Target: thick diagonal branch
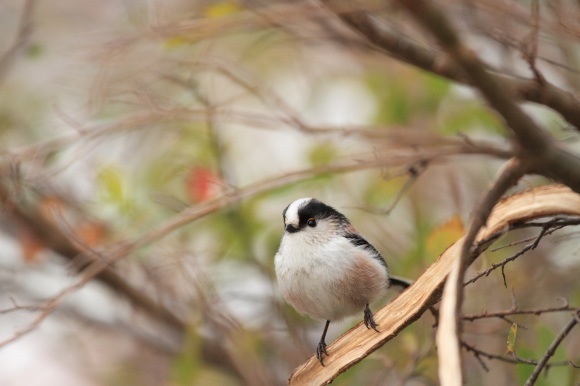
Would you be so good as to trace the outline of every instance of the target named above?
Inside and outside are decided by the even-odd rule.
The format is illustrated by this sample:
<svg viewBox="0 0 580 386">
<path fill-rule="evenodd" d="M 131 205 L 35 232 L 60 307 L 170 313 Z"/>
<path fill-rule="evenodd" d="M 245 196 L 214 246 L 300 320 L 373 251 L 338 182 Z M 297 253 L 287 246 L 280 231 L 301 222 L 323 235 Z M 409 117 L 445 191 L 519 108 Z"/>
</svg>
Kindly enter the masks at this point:
<svg viewBox="0 0 580 386">
<path fill-rule="evenodd" d="M 374 317 L 379 326 L 380 333 L 369 333 L 361 322 L 327 347 L 329 355 L 325 362 L 325 367 L 322 367 L 314 355 L 295 370 L 289 380 L 289 385 L 325 385 L 331 382 L 340 374 L 360 361 L 387 342 L 416 320 L 432 305 L 439 301 L 443 284 L 460 252 L 463 239 L 460 239 L 446 250 L 410 287 L 390 303 L 376 312 Z M 477 235 L 481 242 L 472 260 L 500 235 L 504 233 L 510 223 L 560 214 L 575 215 L 580 213 L 580 196 L 561 186 L 550 186 L 536 189 L 503 199 L 494 209 L 484 230 Z"/>
<path fill-rule="evenodd" d="M 440 311 L 439 329 L 437 333 L 438 353 L 440 360 L 439 374 L 443 384 L 454 385 L 460 385 L 462 381 L 460 336 L 461 332 L 461 314 L 463 295 L 463 284 L 465 271 L 469 265 L 474 243 L 478 235 L 487 222 L 494 207 L 504 193 L 520 179 L 525 174 L 520 161 L 515 158 L 507 162 L 499 173 L 498 177 L 477 208 L 467 233 L 464 238 L 460 251 L 451 273 L 445 285 Z"/>
</svg>

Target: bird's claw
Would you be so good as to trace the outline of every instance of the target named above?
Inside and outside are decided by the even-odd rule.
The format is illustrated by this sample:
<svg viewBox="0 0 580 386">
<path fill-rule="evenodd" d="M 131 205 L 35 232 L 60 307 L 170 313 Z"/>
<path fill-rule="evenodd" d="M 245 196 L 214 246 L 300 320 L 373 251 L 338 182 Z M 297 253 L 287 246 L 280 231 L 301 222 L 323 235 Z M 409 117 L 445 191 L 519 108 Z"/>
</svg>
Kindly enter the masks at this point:
<svg viewBox="0 0 580 386">
<path fill-rule="evenodd" d="M 321 340 L 318 345 L 316 351 L 316 356 L 317 358 L 320 362 L 322 366 L 324 366 L 323 359 L 322 355 L 324 354 L 328 356 L 328 354 L 326 348 L 326 343 L 322 340 Z"/>
<path fill-rule="evenodd" d="M 369 329 L 371 328 L 377 332 L 379 332 L 376 327 L 379 325 L 374 321 L 373 315 L 370 309 L 367 304 L 364 311 L 364 323 L 368 330 Z"/>
</svg>

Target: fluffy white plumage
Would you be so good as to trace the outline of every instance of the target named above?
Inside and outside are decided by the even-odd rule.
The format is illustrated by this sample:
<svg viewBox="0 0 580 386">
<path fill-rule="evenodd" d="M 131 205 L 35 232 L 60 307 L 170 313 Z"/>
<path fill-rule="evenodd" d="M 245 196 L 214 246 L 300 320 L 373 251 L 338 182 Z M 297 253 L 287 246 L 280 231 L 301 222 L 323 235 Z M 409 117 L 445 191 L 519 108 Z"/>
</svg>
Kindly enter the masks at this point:
<svg viewBox="0 0 580 386">
<path fill-rule="evenodd" d="M 310 198 L 301 198 L 291 203 L 283 213 L 285 229 L 278 252 L 275 257 L 275 268 L 280 291 L 287 302 L 298 311 L 315 319 L 328 321 L 316 352 L 318 358 L 323 365 L 322 354 L 326 354 L 325 337 L 329 322 L 363 311 L 365 324 L 376 330 L 376 326 L 368 305 L 385 292 L 389 285 L 389 278 L 386 264 L 376 249 L 365 240 L 350 223 L 346 217 L 331 207 L 317 200 Z"/>
<path fill-rule="evenodd" d="M 366 304 L 372 302 L 386 290 L 388 284 L 387 269 L 377 260 L 369 256 L 367 252 L 353 245 L 345 238 L 339 237 L 322 240 L 321 244 L 312 241 L 312 235 L 302 234 L 298 233 L 283 237 L 279 251 L 275 258 L 275 266 L 280 290 L 286 301 L 298 311 L 318 320 L 328 320 L 337 321 L 358 312 L 362 312 Z M 373 277 L 378 284 L 374 286 L 374 291 L 366 294 L 349 294 L 345 292 L 364 286 L 355 283 L 349 284 L 346 280 L 365 280 L 364 276 L 360 278 L 354 277 L 358 259 L 368 259 L 369 263 L 376 273 Z"/>
</svg>

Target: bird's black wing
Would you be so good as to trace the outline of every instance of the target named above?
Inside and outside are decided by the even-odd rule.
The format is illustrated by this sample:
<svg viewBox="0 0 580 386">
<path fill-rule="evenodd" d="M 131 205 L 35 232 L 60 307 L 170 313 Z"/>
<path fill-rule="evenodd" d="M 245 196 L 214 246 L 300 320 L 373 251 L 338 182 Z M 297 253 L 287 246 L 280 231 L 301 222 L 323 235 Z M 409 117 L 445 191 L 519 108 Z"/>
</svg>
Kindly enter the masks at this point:
<svg viewBox="0 0 580 386">
<path fill-rule="evenodd" d="M 361 235 L 357 233 L 348 233 L 343 236 L 346 238 L 354 245 L 360 247 L 367 250 L 372 253 L 373 257 L 379 261 L 387 269 L 387 264 L 378 251 L 365 239 Z"/>
<path fill-rule="evenodd" d="M 368 250 L 372 253 L 373 257 L 380 261 L 383 266 L 387 269 L 387 264 L 378 251 L 365 239 L 357 233 L 348 233 L 344 235 L 353 245 L 361 247 Z M 401 287 L 403 290 L 409 287 L 413 282 L 412 280 L 400 277 L 390 276 L 389 279 L 389 284 L 395 286 Z"/>
<path fill-rule="evenodd" d="M 414 283 L 413 282 L 413 281 L 409 279 L 400 277 L 393 276 L 389 276 L 389 281 L 391 285 L 401 287 L 403 290 L 407 288 Z"/>
</svg>

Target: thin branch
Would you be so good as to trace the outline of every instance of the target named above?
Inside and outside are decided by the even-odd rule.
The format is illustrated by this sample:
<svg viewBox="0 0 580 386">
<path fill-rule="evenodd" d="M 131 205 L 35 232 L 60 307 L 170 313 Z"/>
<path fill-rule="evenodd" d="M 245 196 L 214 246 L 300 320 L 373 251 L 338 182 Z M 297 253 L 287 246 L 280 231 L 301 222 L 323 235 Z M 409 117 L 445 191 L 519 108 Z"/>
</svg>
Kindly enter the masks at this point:
<svg viewBox="0 0 580 386">
<path fill-rule="evenodd" d="M 530 237 L 519 240 L 502 245 L 489 249 L 489 252 L 494 252 L 514 246 L 533 241 L 538 237 L 536 236 L 532 237 Z M 549 234 L 547 231 L 545 235 Z"/>
<path fill-rule="evenodd" d="M 576 324 L 580 322 L 580 311 L 576 311 L 574 315 L 570 321 L 566 324 L 550 345 L 543 356 L 538 362 L 532 373 L 526 381 L 525 386 L 532 386 L 535 382 L 543 369 L 547 364 L 549 359 L 553 356 L 556 350 L 559 345 L 572 329 L 574 328 Z"/>
<path fill-rule="evenodd" d="M 160 239 L 183 226 L 240 201 L 244 198 L 260 194 L 279 187 L 327 173 L 342 173 L 383 167 L 391 162 L 389 159 L 359 160 L 303 170 L 285 174 L 254 183 L 240 189 L 230 190 L 215 198 L 201 203 L 185 210 L 131 241 L 117 243 L 103 249 L 108 251 L 106 254 L 89 248 L 81 250 L 64 233 L 53 239 L 55 229 L 47 224 L 42 225 L 39 218 L 36 223 L 28 222 L 29 226 L 35 229 L 40 227 L 39 234 L 43 235 L 47 228 L 51 230 L 51 237 L 46 237 L 48 245 L 54 247 L 56 251 L 72 257 L 84 255 L 85 267 L 79 279 L 73 284 L 46 301 L 46 304 L 39 308 L 42 312 L 26 327 L 16 332 L 12 337 L 0 342 L 1 347 L 36 329 L 45 318 L 50 315 L 62 300 L 94 278 L 105 273 L 106 283 L 117 289 L 148 311 L 175 327 L 179 331 L 184 331 L 184 321 L 164 306 L 156 303 L 136 289 L 131 287 L 115 272 L 110 268 L 111 264 L 135 251 Z M 1 188 L 0 193 L 7 197 L 7 193 L 3 193 Z M 397 163 L 404 160 L 396 159 Z"/>
<path fill-rule="evenodd" d="M 379 214 L 388 214 L 392 211 L 403 196 L 408 190 L 418 179 L 426 170 L 428 165 L 428 161 L 424 160 L 420 160 L 420 161 L 412 165 L 407 168 L 408 177 L 403 185 L 399 190 L 387 208 L 378 211 Z"/>
<path fill-rule="evenodd" d="M 63 116 L 67 123 L 75 128 L 75 132 L 66 134 L 13 150 L 9 153 L 0 153 L 0 157 L 5 157 L 7 162 L 21 162 L 33 159 L 42 161 L 47 157 L 64 147 L 99 138 L 106 135 L 113 135 L 134 130 L 142 130 L 150 128 L 156 125 L 163 124 L 166 131 L 173 124 L 178 124 L 184 122 L 207 122 L 208 109 L 182 108 L 160 108 L 156 110 L 145 110 L 128 115 L 111 123 L 93 125 L 89 127 L 76 127 L 69 117 Z M 442 148 L 450 154 L 480 154 L 493 156 L 502 159 L 509 159 L 514 154 L 506 148 L 486 141 L 474 141 L 467 143 L 456 138 L 447 138 L 424 131 L 410 133 L 408 128 L 400 128 L 369 126 L 343 126 L 341 127 L 311 127 L 307 133 L 313 135 L 332 135 L 342 137 L 354 136 L 374 140 L 384 139 L 390 143 L 407 147 Z M 212 111 L 212 118 L 221 123 L 232 123 L 246 125 L 255 129 L 262 129 L 271 130 L 282 125 L 300 129 L 290 122 L 278 117 L 272 117 L 268 115 L 236 110 L 218 110 Z M 179 131 L 179 126 L 174 129 Z"/>
<path fill-rule="evenodd" d="M 576 155 L 559 146 L 549 134 L 545 131 L 516 103 L 513 92 L 487 71 L 485 66 L 472 50 L 465 46 L 460 37 L 445 14 L 433 2 L 422 0 L 399 0 L 399 2 L 424 28 L 435 36 L 446 52 L 461 68 L 469 79 L 472 85 L 476 87 L 492 108 L 499 113 L 514 136 L 514 150 L 521 161 L 526 173 L 533 172 L 561 181 L 574 190 L 580 193 L 580 158 Z"/>
<path fill-rule="evenodd" d="M 378 17 L 359 9 L 352 9 L 348 12 L 329 0 L 324 0 L 325 4 L 344 22 L 349 25 L 380 50 L 404 62 L 429 72 L 458 82 L 475 85 L 466 75 L 463 69 L 455 63 L 443 57 L 440 51 L 424 47 L 388 25 Z M 543 104 L 559 112 L 566 121 L 580 130 L 580 102 L 575 95 L 559 88 L 547 82 L 543 84 L 538 83 L 536 79 L 522 79 L 503 75 L 495 69 L 486 66 L 487 75 L 496 82 L 500 82 L 513 92 L 517 97 L 531 102 Z M 421 4 L 416 4 L 416 8 L 422 8 Z M 413 6 L 413 0 L 409 4 Z"/>
<path fill-rule="evenodd" d="M 317 358 L 313 355 L 303 364 L 295 369 L 289 380 L 289 385 L 326 385 L 349 368 L 392 339 L 406 327 L 419 318 L 426 310 L 439 301 L 445 280 L 458 258 L 463 240 L 459 240 L 452 245 L 405 291 L 388 304 L 375 313 L 375 319 L 380 326 L 380 333 L 371 333 L 360 323 L 344 334 L 327 347 L 329 354 L 325 367 L 321 367 Z M 510 223 L 553 215 L 574 215 L 580 212 L 580 196 L 563 187 L 553 186 L 538 188 L 503 199 L 494 209 L 486 227 L 479 236 L 480 240 L 495 240 L 492 236 L 507 228 Z M 480 243 L 474 252 L 482 253 L 490 244 Z"/>
<path fill-rule="evenodd" d="M 512 93 L 497 79 L 490 75 L 485 66 L 477 56 L 464 44 L 448 18 L 436 5 L 431 2 L 422 0 L 400 0 L 399 3 L 416 19 L 418 23 L 435 36 L 449 56 L 458 64 L 473 85 L 478 89 L 488 102 L 505 120 L 508 126 L 515 135 L 520 146 L 518 150 L 524 154 L 532 154 L 539 158 L 553 143 L 553 139 L 547 134 L 515 103 Z"/>
<path fill-rule="evenodd" d="M 404 175 L 408 175 L 403 185 L 396 193 L 394 197 L 386 208 L 382 208 L 354 207 L 349 207 L 353 209 L 358 209 L 370 213 L 380 215 L 386 215 L 390 214 L 404 195 L 410 188 L 426 170 L 429 163 L 427 160 L 420 160 L 405 168 L 404 173 L 398 173 L 394 176 L 383 177 L 386 179 L 390 179 Z"/>
<path fill-rule="evenodd" d="M 532 241 L 516 253 L 509 257 L 498 263 L 494 263 L 491 267 L 484 271 L 479 273 L 469 280 L 464 283 L 464 287 L 473 283 L 484 276 L 487 277 L 494 270 L 501 267 L 504 285 L 507 289 L 507 284 L 504 269 L 507 264 L 515 260 L 526 252 L 536 248 L 542 238 L 555 232 L 567 226 L 572 226 L 580 224 L 580 219 L 574 218 L 568 218 L 557 217 L 545 222 L 526 222 L 515 224 L 510 224 L 510 230 L 528 227 L 541 227 L 540 233 L 536 236 L 524 241 Z M 523 241 L 517 241 L 519 242 L 509 244 L 508 246 L 514 245 L 517 243 L 521 243 Z M 499 248 L 490 250 L 493 251 L 499 249 Z M 500 247 L 504 248 L 505 246 Z"/>
<path fill-rule="evenodd" d="M 42 307 L 41 307 L 34 305 L 23 306 L 18 304 L 14 298 L 10 297 L 10 300 L 13 306 L 8 308 L 2 309 L 0 311 L 0 315 L 21 311 L 33 312 L 42 311 Z"/>
<path fill-rule="evenodd" d="M 32 17 L 36 1 L 34 0 L 25 0 L 15 39 L 10 47 L 0 58 L 0 84 L 2 83 L 10 69 L 13 65 L 16 59 L 26 46 L 32 33 L 33 26 L 32 21 Z"/>
<path fill-rule="evenodd" d="M 580 218 L 573 216 L 557 216 L 545 221 L 529 221 L 521 222 L 510 224 L 510 230 L 517 229 L 527 228 L 532 227 L 552 227 L 556 230 L 560 229 L 566 226 L 571 226 L 580 225 Z"/>
<path fill-rule="evenodd" d="M 12 195 L 4 186 L 0 185 L 0 201 L 10 203 L 11 209 L 6 212 L 13 224 L 18 224 L 31 232 L 43 245 L 69 261 L 79 262 L 81 267 L 89 266 L 97 260 L 107 260 L 102 252 L 98 252 L 87 246 L 75 236 L 74 231 L 70 229 L 64 229 L 57 222 L 53 213 L 40 206 L 29 205 L 28 211 L 23 210 L 16 202 L 12 202 Z M 185 326 L 184 321 L 171 310 L 153 299 L 141 290 L 133 285 L 124 277 L 112 268 L 105 264 L 99 272 L 97 279 L 122 296 L 132 304 L 156 319 L 178 330 L 183 330 Z"/>
<path fill-rule="evenodd" d="M 531 2 L 532 12 L 532 30 L 530 33 L 528 47 L 524 50 L 523 54 L 535 78 L 540 85 L 546 84 L 546 80 L 537 67 L 536 62 L 538 46 L 539 20 L 540 16 L 540 6 L 538 0 L 534 0 Z"/>
<path fill-rule="evenodd" d="M 463 320 L 472 321 L 489 318 L 499 318 L 507 316 L 516 315 L 540 315 L 546 313 L 572 311 L 576 312 L 580 310 L 580 307 L 571 307 L 567 302 L 564 305 L 555 307 L 542 308 L 521 310 L 514 308 L 507 310 L 492 312 L 485 312 L 477 314 L 473 314 L 463 315 Z"/>
<path fill-rule="evenodd" d="M 527 252 L 536 248 L 539 242 L 547 232 L 546 228 L 542 228 L 540 235 L 536 236 L 533 242 L 525 246 L 515 254 L 505 259 L 501 262 L 492 264 L 490 268 L 485 271 L 480 273 L 468 281 L 463 284 L 466 285 L 473 283 L 483 276 L 488 276 L 491 272 L 500 267 L 501 267 L 501 271 L 504 285 L 505 288 L 507 288 L 507 281 L 505 273 L 505 267 L 508 263 L 513 261 Z"/>
<path fill-rule="evenodd" d="M 508 356 L 493 354 L 479 349 L 474 346 L 462 341 L 461 346 L 469 352 L 473 353 L 480 362 L 481 364 L 481 356 L 491 360 L 496 360 L 508 363 L 515 364 L 522 364 L 538 366 L 539 361 L 537 360 L 523 358 L 516 356 Z M 551 366 L 564 366 L 569 365 L 569 361 L 559 361 L 548 364 Z"/>
</svg>

